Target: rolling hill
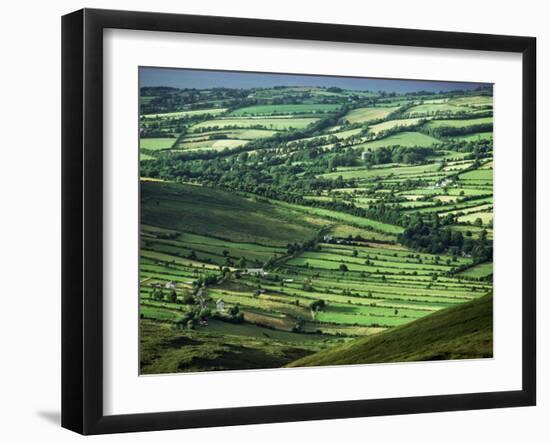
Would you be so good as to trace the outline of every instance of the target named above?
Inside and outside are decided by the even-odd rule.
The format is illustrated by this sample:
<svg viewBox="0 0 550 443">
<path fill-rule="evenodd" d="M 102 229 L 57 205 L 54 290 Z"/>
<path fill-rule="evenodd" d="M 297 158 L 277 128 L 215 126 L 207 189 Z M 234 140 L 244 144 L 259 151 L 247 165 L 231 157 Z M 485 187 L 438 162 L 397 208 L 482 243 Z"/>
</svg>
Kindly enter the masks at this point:
<svg viewBox="0 0 550 443">
<path fill-rule="evenodd" d="M 368 337 L 358 339 L 344 346 L 319 352 L 289 363 L 286 367 L 320 366 L 415 361 L 484 358 L 492 358 L 493 328 L 492 312 L 493 298 L 491 294 L 464 304 L 442 310 L 402 326 Z"/>
</svg>

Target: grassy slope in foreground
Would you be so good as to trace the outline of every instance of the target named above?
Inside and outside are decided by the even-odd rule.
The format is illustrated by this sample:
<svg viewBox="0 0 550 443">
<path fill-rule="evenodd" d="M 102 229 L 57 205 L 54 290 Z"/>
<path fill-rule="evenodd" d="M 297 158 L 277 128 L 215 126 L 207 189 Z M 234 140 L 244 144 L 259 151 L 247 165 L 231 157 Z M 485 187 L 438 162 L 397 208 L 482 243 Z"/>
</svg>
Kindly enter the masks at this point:
<svg viewBox="0 0 550 443">
<path fill-rule="evenodd" d="M 339 348 L 322 351 L 295 361 L 287 366 L 292 367 L 338 365 L 395 362 L 479 358 L 492 357 L 493 335 L 493 295 L 487 295 L 473 301 L 442 310 L 403 326 L 388 330 L 370 337 L 361 338 Z"/>
</svg>

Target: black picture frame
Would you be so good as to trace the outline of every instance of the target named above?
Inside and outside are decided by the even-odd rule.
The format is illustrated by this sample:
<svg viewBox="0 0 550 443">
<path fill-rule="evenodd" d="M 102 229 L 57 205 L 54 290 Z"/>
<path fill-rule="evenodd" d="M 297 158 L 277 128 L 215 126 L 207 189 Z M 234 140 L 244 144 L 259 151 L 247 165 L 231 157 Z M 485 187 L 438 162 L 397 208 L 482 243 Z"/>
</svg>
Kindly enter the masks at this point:
<svg viewBox="0 0 550 443">
<path fill-rule="evenodd" d="M 64 16 L 62 20 L 62 426 L 82 434 L 96 434 L 265 423 L 495 408 L 536 405 L 536 38 L 388 28 L 157 13 L 83 9 Z M 102 204 L 103 150 L 102 146 L 103 128 L 103 31 L 108 28 L 324 41 L 507 52 L 522 54 L 523 74 L 523 115 L 522 126 L 523 186 L 522 353 L 522 389 L 516 391 L 476 393 L 299 404 L 274 405 L 122 415 L 105 415 L 103 411 L 102 275 L 103 255 Z"/>
</svg>

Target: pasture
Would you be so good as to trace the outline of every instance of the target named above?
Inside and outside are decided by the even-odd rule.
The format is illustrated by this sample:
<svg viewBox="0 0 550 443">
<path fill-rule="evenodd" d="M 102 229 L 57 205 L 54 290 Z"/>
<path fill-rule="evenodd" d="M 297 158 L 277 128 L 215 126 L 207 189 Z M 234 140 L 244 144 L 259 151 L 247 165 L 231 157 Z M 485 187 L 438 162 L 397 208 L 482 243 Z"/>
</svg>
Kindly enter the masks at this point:
<svg viewBox="0 0 550 443">
<path fill-rule="evenodd" d="M 203 115 L 210 115 L 214 116 L 217 115 L 222 114 L 228 110 L 225 108 L 210 108 L 208 109 L 203 109 L 183 111 L 171 112 L 167 113 L 151 114 L 146 114 L 142 115 L 142 118 L 149 119 L 175 119 L 185 117 Z"/>
<path fill-rule="evenodd" d="M 460 112 L 471 112 L 467 107 L 459 106 L 454 105 L 449 103 L 428 103 L 414 106 L 407 111 L 408 116 L 430 116 L 440 114 L 452 114 Z"/>
<path fill-rule="evenodd" d="M 210 140 L 214 139 L 217 140 L 226 139 L 249 140 L 253 140 L 272 137 L 278 131 L 261 129 L 235 129 L 229 130 L 208 131 L 183 135 L 182 142 L 190 142 Z"/>
<path fill-rule="evenodd" d="M 189 132 L 195 132 L 207 128 L 211 129 L 238 128 L 256 128 L 256 127 L 274 130 L 302 129 L 315 122 L 319 119 L 316 118 L 227 118 L 223 119 L 214 119 L 205 121 L 192 126 Z"/>
<path fill-rule="evenodd" d="M 393 176 L 413 176 L 420 173 L 438 171 L 440 167 L 436 164 L 429 164 L 427 165 L 411 166 L 389 167 L 368 169 L 362 168 L 343 170 L 326 174 L 322 174 L 324 178 L 335 178 L 340 176 L 344 179 L 366 179 Z"/>
<path fill-rule="evenodd" d="M 324 113 L 334 111 L 340 108 L 340 105 L 336 104 L 329 104 L 316 103 L 312 104 L 292 104 L 270 105 L 259 105 L 248 107 L 240 108 L 230 113 L 233 116 L 258 115 L 277 115 L 300 114 L 307 114 L 319 112 Z"/>
<path fill-rule="evenodd" d="M 179 150 L 216 150 L 231 149 L 243 146 L 249 142 L 247 140 L 231 139 L 210 139 L 199 141 L 186 141 L 184 138 L 175 148 Z"/>
<path fill-rule="evenodd" d="M 470 97 L 458 97 L 450 99 L 449 102 L 450 103 L 462 106 L 483 107 L 487 106 L 492 107 L 493 103 L 493 96 L 472 96 Z"/>
<path fill-rule="evenodd" d="M 493 133 L 491 132 L 481 132 L 483 133 L 465 134 L 467 135 L 453 136 L 452 138 L 453 140 L 464 141 L 473 141 L 488 140 L 492 141 L 493 139 Z"/>
<path fill-rule="evenodd" d="M 140 138 L 140 149 L 152 150 L 152 151 L 168 149 L 172 147 L 176 140 L 175 138 Z"/>
<path fill-rule="evenodd" d="M 403 132 L 373 141 L 371 141 L 355 146 L 358 148 L 362 148 L 367 150 L 371 150 L 383 147 L 401 146 L 408 147 L 416 147 L 414 146 L 429 147 L 442 142 L 439 140 L 428 135 L 417 132 Z"/>
<path fill-rule="evenodd" d="M 476 118 L 461 120 L 449 119 L 451 120 L 432 120 L 426 123 L 426 126 L 430 128 L 447 127 L 453 127 L 455 128 L 472 126 L 484 124 L 488 124 L 493 122 L 493 117 L 483 117 L 481 118 Z"/>
<path fill-rule="evenodd" d="M 368 123 L 368 122 L 385 118 L 393 111 L 397 108 L 391 107 L 374 107 L 372 108 L 359 108 L 351 111 L 343 118 L 351 123 Z"/>
<path fill-rule="evenodd" d="M 407 119 L 403 119 L 391 120 L 376 124 L 369 127 L 369 131 L 376 135 L 382 131 L 386 131 L 392 129 L 396 127 L 405 127 L 417 125 L 421 119 L 419 118 L 411 118 Z"/>
<path fill-rule="evenodd" d="M 474 278 L 479 279 L 487 278 L 493 274 L 493 263 L 482 263 L 469 268 L 464 271 L 460 273 L 461 276 Z"/>
</svg>

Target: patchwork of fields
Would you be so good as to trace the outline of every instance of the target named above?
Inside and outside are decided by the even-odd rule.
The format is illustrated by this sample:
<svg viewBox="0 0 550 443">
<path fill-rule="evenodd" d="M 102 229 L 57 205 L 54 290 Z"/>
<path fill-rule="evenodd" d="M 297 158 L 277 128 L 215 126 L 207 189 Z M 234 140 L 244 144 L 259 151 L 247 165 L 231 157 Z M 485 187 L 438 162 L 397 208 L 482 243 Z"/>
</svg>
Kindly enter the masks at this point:
<svg viewBox="0 0 550 443">
<path fill-rule="evenodd" d="M 194 109 L 165 105 L 177 101 L 163 91 L 150 91 L 152 99 L 142 94 L 141 136 L 141 176 L 141 180 L 140 295 L 142 373 L 156 373 L 281 367 L 319 352 L 324 352 L 419 320 L 439 311 L 492 294 L 493 177 L 492 164 L 492 97 L 487 91 L 388 96 L 329 88 L 274 87 L 239 91 L 193 91 Z"/>
</svg>

